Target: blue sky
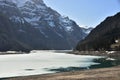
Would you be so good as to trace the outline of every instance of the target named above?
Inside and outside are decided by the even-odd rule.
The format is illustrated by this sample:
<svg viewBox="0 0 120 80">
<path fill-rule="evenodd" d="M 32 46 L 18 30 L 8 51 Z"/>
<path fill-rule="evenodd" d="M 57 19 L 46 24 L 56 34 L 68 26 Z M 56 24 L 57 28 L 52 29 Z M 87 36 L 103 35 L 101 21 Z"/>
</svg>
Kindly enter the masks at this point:
<svg viewBox="0 0 120 80">
<path fill-rule="evenodd" d="M 120 11 L 120 0 L 44 0 L 44 1 L 48 6 L 57 11 L 62 15 L 64 16 L 68 16 L 71 20 L 72 19 L 77 22 L 77 24 L 81 26 L 85 26 L 94 27 L 104 20 L 107 16 L 111 16 L 115 14 Z"/>
</svg>

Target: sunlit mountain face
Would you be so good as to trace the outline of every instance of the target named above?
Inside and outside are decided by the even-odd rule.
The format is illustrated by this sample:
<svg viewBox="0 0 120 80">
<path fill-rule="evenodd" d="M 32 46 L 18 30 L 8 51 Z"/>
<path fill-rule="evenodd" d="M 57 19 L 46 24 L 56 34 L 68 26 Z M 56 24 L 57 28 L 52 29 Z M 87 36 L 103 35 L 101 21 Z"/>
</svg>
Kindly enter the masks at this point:
<svg viewBox="0 0 120 80">
<path fill-rule="evenodd" d="M 2 33 L 0 36 L 0 44 L 2 44 L 0 48 L 1 51 L 12 50 L 19 50 L 28 51 L 34 49 L 72 49 L 75 47 L 79 40 L 81 40 L 85 38 L 87 34 L 83 31 L 83 29 L 76 24 L 76 22 L 70 19 L 68 18 L 70 17 L 64 17 L 56 11 L 46 5 L 43 1 L 44 0 L 0 0 L 0 14 L 1 24 L 0 22 L 1 32 Z"/>
</svg>

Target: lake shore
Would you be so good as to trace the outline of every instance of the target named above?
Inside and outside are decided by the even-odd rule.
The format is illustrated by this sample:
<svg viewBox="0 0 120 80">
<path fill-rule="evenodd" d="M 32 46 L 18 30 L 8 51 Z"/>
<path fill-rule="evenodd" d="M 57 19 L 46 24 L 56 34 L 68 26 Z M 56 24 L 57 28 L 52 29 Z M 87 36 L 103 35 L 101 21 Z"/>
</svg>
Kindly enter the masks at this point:
<svg viewBox="0 0 120 80">
<path fill-rule="evenodd" d="M 86 55 L 99 56 L 103 56 L 117 59 L 120 59 L 120 51 L 74 51 L 70 52 L 70 54 L 81 55 Z"/>
<path fill-rule="evenodd" d="M 109 68 L 95 69 L 90 70 L 78 71 L 69 72 L 59 73 L 52 74 L 40 75 L 32 76 L 20 77 L 5 79 L 0 79 L 3 80 L 120 80 L 120 66 L 116 66 L 116 67 Z"/>
<path fill-rule="evenodd" d="M 17 77 L 13 78 L 3 79 L 1 80 L 120 80 L 120 65 L 118 66 L 107 68 L 93 69 L 87 70 L 77 71 L 67 72 L 57 73 L 51 74 L 39 75 L 31 76 Z M 99 56 L 103 56 L 110 57 L 116 59 L 120 59 L 120 52 L 118 51 L 104 51 L 100 52 L 96 51 L 90 51 L 92 52 L 88 51 L 76 52 L 78 51 L 74 52 L 72 52 L 72 54 L 75 53 L 73 54 L 80 55 L 90 55 Z"/>
</svg>

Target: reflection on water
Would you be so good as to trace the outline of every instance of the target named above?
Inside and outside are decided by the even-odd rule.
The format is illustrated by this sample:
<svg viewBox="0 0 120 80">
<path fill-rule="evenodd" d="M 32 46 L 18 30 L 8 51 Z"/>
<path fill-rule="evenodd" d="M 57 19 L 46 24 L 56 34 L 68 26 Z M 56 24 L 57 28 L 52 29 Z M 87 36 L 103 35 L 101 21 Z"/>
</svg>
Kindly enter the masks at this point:
<svg viewBox="0 0 120 80">
<path fill-rule="evenodd" d="M 90 68 L 88 67 L 74 67 L 62 68 L 63 67 L 56 69 L 49 69 L 50 71 L 61 72 L 67 72 L 72 71 L 85 70 Z"/>
<path fill-rule="evenodd" d="M 106 60 L 106 58 L 102 58 L 100 59 L 96 59 L 93 61 L 101 64 L 97 65 L 93 65 L 90 67 L 91 69 L 98 68 L 102 68 L 111 67 L 115 66 L 120 65 L 120 59 L 112 60 Z"/>
</svg>

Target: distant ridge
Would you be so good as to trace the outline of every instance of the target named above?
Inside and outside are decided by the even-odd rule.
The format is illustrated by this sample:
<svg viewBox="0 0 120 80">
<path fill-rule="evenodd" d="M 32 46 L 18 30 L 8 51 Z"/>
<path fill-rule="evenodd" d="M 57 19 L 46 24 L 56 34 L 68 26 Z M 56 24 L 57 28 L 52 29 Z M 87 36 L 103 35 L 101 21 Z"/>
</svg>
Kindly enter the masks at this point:
<svg viewBox="0 0 120 80">
<path fill-rule="evenodd" d="M 108 17 L 94 29 L 91 31 L 91 32 L 84 40 L 80 41 L 76 48 L 76 50 L 81 50 L 79 51 L 84 50 L 113 50 L 111 47 L 111 45 L 115 43 L 115 40 L 120 39 L 120 12 L 116 14 L 116 15 Z"/>
</svg>

